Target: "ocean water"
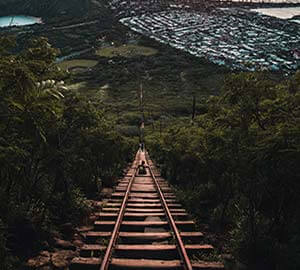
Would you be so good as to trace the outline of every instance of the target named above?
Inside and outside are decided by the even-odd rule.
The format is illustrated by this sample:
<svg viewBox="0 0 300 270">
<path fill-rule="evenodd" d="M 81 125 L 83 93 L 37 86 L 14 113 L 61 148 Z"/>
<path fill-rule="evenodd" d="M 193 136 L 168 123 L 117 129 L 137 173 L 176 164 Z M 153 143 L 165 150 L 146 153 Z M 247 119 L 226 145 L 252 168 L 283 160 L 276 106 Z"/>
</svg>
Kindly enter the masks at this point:
<svg viewBox="0 0 300 270">
<path fill-rule="evenodd" d="M 265 15 L 271 16 L 283 19 L 289 19 L 297 15 L 300 15 L 300 7 L 287 7 L 285 8 L 266 8 L 252 9 L 252 11 L 255 11 L 261 13 Z"/>
<path fill-rule="evenodd" d="M 8 16 L 0 17 L 0 27 L 14 26 L 17 25 L 28 25 L 42 22 L 40 18 L 28 16 L 18 15 L 14 16 Z"/>
</svg>

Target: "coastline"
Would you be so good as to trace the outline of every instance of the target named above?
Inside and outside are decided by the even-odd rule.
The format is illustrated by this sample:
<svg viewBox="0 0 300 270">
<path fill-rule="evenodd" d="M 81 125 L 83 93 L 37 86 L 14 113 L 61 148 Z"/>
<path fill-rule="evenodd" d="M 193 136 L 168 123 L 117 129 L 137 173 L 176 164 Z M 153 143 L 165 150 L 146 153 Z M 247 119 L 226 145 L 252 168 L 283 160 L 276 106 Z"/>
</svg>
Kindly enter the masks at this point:
<svg viewBox="0 0 300 270">
<path fill-rule="evenodd" d="M 5 16 L 1 16 L 0 19 L 0 27 L 3 28 L 24 26 L 28 26 L 36 24 L 44 24 L 43 19 L 40 17 L 31 16 L 27 15 L 21 15 L 11 14 L 13 15 Z"/>
<path fill-rule="evenodd" d="M 251 11 L 257 12 L 260 14 L 266 15 L 268 16 L 275 17 L 281 19 L 288 20 L 296 18 L 300 16 L 300 7 L 284 7 L 280 8 L 265 8 L 251 9 Z"/>
</svg>

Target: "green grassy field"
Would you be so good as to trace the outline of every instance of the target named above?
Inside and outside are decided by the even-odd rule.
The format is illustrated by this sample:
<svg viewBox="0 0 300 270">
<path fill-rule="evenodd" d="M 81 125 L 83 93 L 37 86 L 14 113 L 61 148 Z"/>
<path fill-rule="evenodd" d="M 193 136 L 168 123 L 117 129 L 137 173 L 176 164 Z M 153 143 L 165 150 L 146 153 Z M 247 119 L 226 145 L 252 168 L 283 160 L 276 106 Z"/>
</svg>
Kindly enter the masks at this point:
<svg viewBox="0 0 300 270">
<path fill-rule="evenodd" d="M 98 55 L 103 57 L 107 57 L 109 58 L 117 56 L 128 57 L 132 57 L 142 55 L 147 56 L 154 55 L 158 52 L 156 49 L 148 47 L 130 44 L 128 45 L 124 45 L 117 47 L 108 47 L 99 49 L 96 53 Z"/>
<path fill-rule="evenodd" d="M 57 65 L 63 70 L 65 70 L 77 67 L 84 68 L 86 68 L 95 67 L 93 66 L 97 65 L 98 61 L 94 60 L 82 59 L 76 59 L 74 60 L 67 60 L 60 63 Z"/>
<path fill-rule="evenodd" d="M 196 114 L 202 112 L 203 102 L 208 96 L 218 94 L 222 87 L 224 78 L 230 71 L 226 68 L 217 66 L 208 62 L 204 59 L 198 58 L 145 37 L 139 36 L 137 45 L 129 44 L 125 46 L 102 48 L 88 58 L 98 61 L 97 65 L 88 72 L 76 74 L 71 81 L 71 90 L 88 99 L 100 109 L 104 110 L 115 119 L 120 131 L 125 135 L 132 136 L 137 136 L 141 117 L 139 102 L 141 84 L 143 89 L 146 129 L 162 129 L 180 117 L 191 118 L 193 102 L 193 97 L 196 96 Z M 109 60 L 113 57 L 113 61 Z"/>
</svg>

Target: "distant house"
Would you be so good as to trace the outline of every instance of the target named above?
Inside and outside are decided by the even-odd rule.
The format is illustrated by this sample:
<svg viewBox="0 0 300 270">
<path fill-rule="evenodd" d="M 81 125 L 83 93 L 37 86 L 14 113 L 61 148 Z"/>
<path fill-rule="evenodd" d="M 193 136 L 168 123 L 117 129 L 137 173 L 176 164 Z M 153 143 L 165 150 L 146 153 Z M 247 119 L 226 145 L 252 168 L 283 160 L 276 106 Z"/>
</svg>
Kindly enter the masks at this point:
<svg viewBox="0 0 300 270">
<path fill-rule="evenodd" d="M 296 49 L 292 51 L 292 54 L 295 59 L 299 60 L 300 58 L 300 50 L 298 49 Z"/>
</svg>

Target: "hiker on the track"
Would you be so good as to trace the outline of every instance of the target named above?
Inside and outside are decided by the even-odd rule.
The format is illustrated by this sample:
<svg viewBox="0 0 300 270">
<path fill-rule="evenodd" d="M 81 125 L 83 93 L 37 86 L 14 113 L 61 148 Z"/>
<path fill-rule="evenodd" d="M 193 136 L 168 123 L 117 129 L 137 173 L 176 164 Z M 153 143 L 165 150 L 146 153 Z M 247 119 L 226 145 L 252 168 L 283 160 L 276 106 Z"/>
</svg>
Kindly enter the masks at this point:
<svg viewBox="0 0 300 270">
<path fill-rule="evenodd" d="M 141 163 L 138 167 L 138 174 L 143 174 L 143 175 L 147 173 L 146 170 L 145 166 L 145 162 L 143 159 Z"/>
<path fill-rule="evenodd" d="M 139 145 L 140 148 L 143 153 L 144 150 L 144 143 L 141 142 Z"/>
</svg>

